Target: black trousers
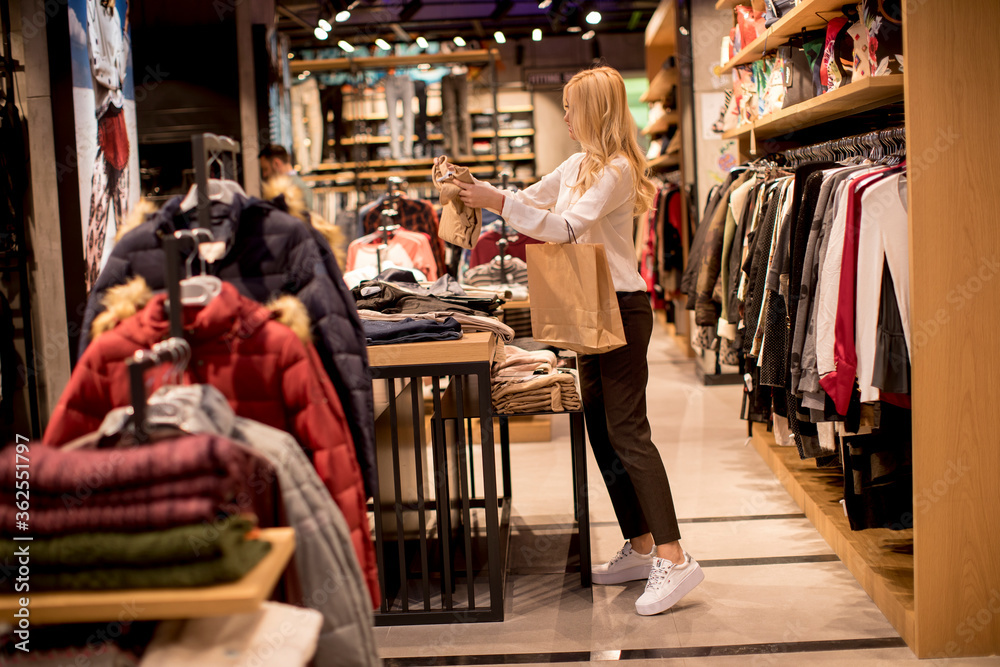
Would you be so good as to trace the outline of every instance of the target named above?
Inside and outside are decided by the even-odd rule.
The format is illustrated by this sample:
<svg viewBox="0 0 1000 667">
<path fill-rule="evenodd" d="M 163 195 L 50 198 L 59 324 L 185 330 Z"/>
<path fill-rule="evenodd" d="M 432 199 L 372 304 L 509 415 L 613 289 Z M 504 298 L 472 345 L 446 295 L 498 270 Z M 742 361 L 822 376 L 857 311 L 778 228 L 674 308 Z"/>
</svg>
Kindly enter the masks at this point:
<svg viewBox="0 0 1000 667">
<path fill-rule="evenodd" d="M 666 544 L 680 539 L 680 533 L 666 472 L 660 455 L 652 441 L 646 408 L 646 389 L 648 378 L 647 352 L 653 325 L 653 318 L 648 296 L 645 292 L 617 293 L 627 344 L 623 347 L 600 355 L 580 355 L 579 369 L 586 424 L 592 449 L 608 490 L 623 536 L 628 539 L 650 532 L 656 544 Z"/>
</svg>

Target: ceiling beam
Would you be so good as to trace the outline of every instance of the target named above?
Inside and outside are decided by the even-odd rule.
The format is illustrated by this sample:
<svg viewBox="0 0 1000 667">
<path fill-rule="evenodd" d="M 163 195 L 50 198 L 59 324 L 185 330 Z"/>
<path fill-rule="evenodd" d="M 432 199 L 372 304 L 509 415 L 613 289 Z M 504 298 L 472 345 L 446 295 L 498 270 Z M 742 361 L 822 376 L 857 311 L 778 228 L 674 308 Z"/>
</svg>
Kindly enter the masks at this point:
<svg viewBox="0 0 1000 667">
<path fill-rule="evenodd" d="M 312 26 L 301 18 L 294 12 L 280 5 L 276 5 L 276 11 L 277 13 L 290 19 L 310 32 L 315 28 Z"/>
</svg>

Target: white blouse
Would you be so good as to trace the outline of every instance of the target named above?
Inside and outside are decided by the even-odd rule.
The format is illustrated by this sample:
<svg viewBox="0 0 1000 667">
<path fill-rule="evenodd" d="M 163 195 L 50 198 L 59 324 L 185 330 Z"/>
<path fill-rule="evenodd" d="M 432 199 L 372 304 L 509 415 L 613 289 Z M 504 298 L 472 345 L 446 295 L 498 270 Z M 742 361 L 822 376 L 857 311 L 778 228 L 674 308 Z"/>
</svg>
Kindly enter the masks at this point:
<svg viewBox="0 0 1000 667">
<path fill-rule="evenodd" d="M 578 243 L 604 244 L 615 290 L 619 292 L 645 292 L 647 287 L 637 268 L 635 245 L 633 237 L 633 213 L 634 202 L 632 178 L 625 157 L 616 157 L 582 196 L 577 197 L 572 191 L 584 156 L 582 152 L 573 155 L 553 171 L 531 186 L 518 192 L 503 191 L 505 202 L 500 214 L 510 226 L 522 233 L 539 240 L 558 243 L 573 242 L 567 226 L 571 226 Z"/>
</svg>

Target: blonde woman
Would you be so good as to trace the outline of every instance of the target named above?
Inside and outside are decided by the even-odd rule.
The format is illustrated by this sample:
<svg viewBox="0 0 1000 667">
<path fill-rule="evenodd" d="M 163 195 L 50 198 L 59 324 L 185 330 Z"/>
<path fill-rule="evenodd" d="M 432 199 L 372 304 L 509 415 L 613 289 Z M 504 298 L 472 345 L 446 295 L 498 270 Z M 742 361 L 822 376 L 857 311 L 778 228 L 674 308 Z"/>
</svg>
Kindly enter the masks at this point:
<svg viewBox="0 0 1000 667">
<path fill-rule="evenodd" d="M 496 211 L 516 230 L 543 241 L 597 243 L 605 246 L 617 295 L 628 345 L 601 355 L 580 355 L 579 362 L 585 417 L 591 445 L 611 498 L 626 543 L 610 561 L 593 567 L 593 582 L 600 584 L 615 584 L 646 578 L 646 589 L 635 605 L 640 615 L 655 615 L 671 607 L 705 578 L 699 564 L 681 549 L 679 528 L 667 477 L 659 452 L 653 443 L 646 411 L 647 355 L 653 320 L 645 283 L 636 269 L 632 219 L 650 209 L 655 191 L 646 174 L 646 162 L 636 140 L 636 126 L 627 105 L 624 80 L 613 68 L 601 67 L 580 72 L 565 86 L 563 100 L 570 139 L 579 141 L 583 149 L 537 183 L 518 193 L 499 190 L 485 183 L 458 184 L 464 204 Z"/>
</svg>

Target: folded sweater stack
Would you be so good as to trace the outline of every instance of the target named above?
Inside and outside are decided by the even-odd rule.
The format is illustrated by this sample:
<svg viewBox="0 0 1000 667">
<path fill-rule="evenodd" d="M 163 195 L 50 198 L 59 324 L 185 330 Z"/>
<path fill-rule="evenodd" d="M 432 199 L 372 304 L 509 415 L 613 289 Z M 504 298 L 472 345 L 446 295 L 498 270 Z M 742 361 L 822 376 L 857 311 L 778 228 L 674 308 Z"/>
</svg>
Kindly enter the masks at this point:
<svg viewBox="0 0 1000 667">
<path fill-rule="evenodd" d="M 37 445 L 30 447 L 31 476 L 30 521 L 33 590 L 170 587 L 208 585 L 238 579 L 255 566 L 269 550 L 270 543 L 251 539 L 254 520 L 228 515 L 240 513 L 239 498 L 248 492 L 249 479 L 274 479 L 270 465 L 228 439 L 199 434 L 127 449 L 66 450 Z M 0 504 L 0 531 L 4 565 L 13 567 L 16 544 L 11 538 L 25 530 L 21 508 L 5 503 Z M 6 498 L 15 498 L 15 447 L 0 451 L 0 490 Z M 0 585 L 10 591 L 12 579 Z"/>
<path fill-rule="evenodd" d="M 580 411 L 582 407 L 576 372 L 569 369 L 557 369 L 557 357 L 550 351 L 529 352 L 514 346 L 506 345 L 499 348 L 493 367 L 492 380 L 492 397 L 496 412 L 507 414 L 555 411 Z"/>
</svg>

